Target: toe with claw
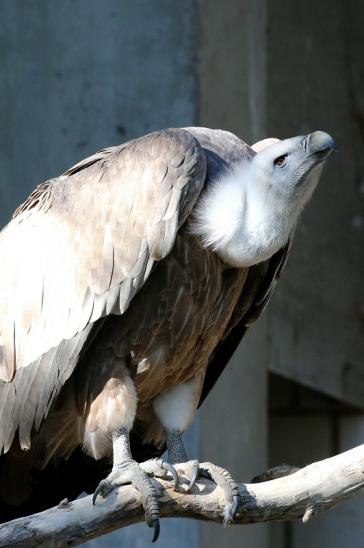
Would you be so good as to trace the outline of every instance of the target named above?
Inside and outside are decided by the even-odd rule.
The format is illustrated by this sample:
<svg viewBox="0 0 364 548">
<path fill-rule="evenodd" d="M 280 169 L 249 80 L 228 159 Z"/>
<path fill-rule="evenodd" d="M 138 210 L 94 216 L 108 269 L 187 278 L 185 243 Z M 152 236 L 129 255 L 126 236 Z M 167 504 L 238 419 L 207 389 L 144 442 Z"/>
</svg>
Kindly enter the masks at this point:
<svg viewBox="0 0 364 548">
<path fill-rule="evenodd" d="M 160 526 L 159 522 L 160 514 L 157 496 L 157 490 L 152 478 L 164 478 L 169 475 L 172 479 L 172 486 L 176 487 L 178 480 L 177 473 L 173 465 L 161 459 L 152 459 L 139 464 L 133 459 L 130 451 L 129 438 L 129 432 L 123 428 L 113 440 L 113 467 L 109 475 L 100 482 L 93 495 L 93 504 L 95 505 L 99 496 L 105 498 L 113 489 L 122 485 L 132 484 L 140 495 L 142 504 L 145 512 L 145 517 L 147 525 L 154 529 L 153 542 L 157 541 L 160 530 Z"/>
<path fill-rule="evenodd" d="M 192 489 L 198 477 L 203 477 L 211 480 L 223 490 L 225 503 L 224 508 L 224 516 L 223 514 L 224 525 L 231 523 L 238 509 L 239 503 L 239 498 L 238 485 L 234 480 L 229 472 L 225 469 L 208 462 L 200 463 L 196 460 L 192 460 L 174 465 L 179 475 L 179 486 L 182 482 L 180 477 L 183 476 L 188 480 L 188 492 Z"/>
<path fill-rule="evenodd" d="M 130 483 L 136 488 L 140 495 L 145 513 L 146 524 L 154 529 L 153 542 L 157 540 L 160 529 L 159 520 L 160 514 L 156 491 L 150 475 L 157 477 L 164 476 L 169 472 L 169 467 L 164 467 L 162 463 L 157 463 L 148 461 L 140 465 L 135 461 L 131 459 L 114 466 L 109 476 L 100 482 L 93 495 L 94 506 L 99 496 L 106 498 L 114 488 Z"/>
<path fill-rule="evenodd" d="M 238 509 L 239 503 L 239 491 L 237 482 L 232 477 L 230 473 L 225 469 L 208 462 L 200 463 L 200 475 L 209 479 L 210 479 L 224 491 L 224 517 L 223 515 L 224 525 L 227 525 L 231 523 Z"/>
</svg>

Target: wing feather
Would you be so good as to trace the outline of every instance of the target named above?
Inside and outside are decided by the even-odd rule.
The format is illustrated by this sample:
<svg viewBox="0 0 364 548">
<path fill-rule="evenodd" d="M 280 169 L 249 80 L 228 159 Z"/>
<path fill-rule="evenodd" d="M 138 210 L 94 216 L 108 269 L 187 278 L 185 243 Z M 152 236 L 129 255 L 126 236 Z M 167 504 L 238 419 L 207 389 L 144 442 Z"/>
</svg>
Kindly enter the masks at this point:
<svg viewBox="0 0 364 548">
<path fill-rule="evenodd" d="M 62 176 L 36 189 L 33 202 L 30 197 L 0 235 L 0 312 L 0 377 L 9 382 L 17 369 L 28 366 L 63 340 L 73 338 L 89 324 L 111 312 L 122 313 L 145 280 L 154 262 L 164 258 L 173 246 L 178 228 L 196 201 L 204 183 L 207 162 L 198 141 L 186 130 L 166 130 L 96 154 L 73 167 Z M 42 200 L 42 187 L 47 196 Z"/>
<path fill-rule="evenodd" d="M 268 260 L 258 264 L 249 268 L 248 274 L 232 316 L 222 339 L 216 348 L 210 359 L 206 374 L 199 404 L 202 404 L 220 376 L 245 334 L 248 328 L 257 320 L 267 305 L 273 293 L 286 262 L 290 249 L 292 239 L 287 244 Z"/>
<path fill-rule="evenodd" d="M 178 228 L 183 224 L 195 203 L 204 184 L 206 173 L 206 157 L 196 138 L 187 131 L 176 129 L 152 134 L 121 146 L 102 151 L 76 165 L 59 178 L 40 185 L 15 213 L 13 219 L 0 234 L 0 380 L 0 452 L 8 452 L 18 429 L 20 447 L 25 450 L 30 446 L 33 429 L 38 431 L 54 400 L 73 371 L 83 350 L 101 326 L 102 318 L 110 314 L 122 314 L 147 279 L 156 261 L 163 259 L 172 250 Z"/>
</svg>

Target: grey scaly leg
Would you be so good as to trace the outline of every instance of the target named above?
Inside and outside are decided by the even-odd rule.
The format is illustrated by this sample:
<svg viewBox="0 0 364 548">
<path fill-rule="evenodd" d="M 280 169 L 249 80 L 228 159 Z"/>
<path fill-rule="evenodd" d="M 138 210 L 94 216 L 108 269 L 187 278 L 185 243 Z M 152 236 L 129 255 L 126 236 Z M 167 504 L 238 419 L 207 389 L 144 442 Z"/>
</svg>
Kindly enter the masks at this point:
<svg viewBox="0 0 364 548">
<path fill-rule="evenodd" d="M 160 459 L 152 459 L 140 464 L 135 461 L 131 455 L 129 440 L 129 431 L 123 427 L 118 433 L 113 436 L 113 467 L 108 477 L 101 481 L 95 491 L 93 498 L 93 505 L 99 495 L 105 497 L 116 487 L 127 484 L 132 484 L 137 490 L 141 497 L 145 515 L 147 525 L 154 528 L 153 543 L 158 539 L 160 527 L 159 522 L 160 515 L 155 486 L 149 476 L 164 477 L 169 473 L 173 479 L 173 485 L 177 486 L 177 475 L 172 465 Z"/>
<path fill-rule="evenodd" d="M 182 434 L 177 431 L 166 431 L 166 437 L 168 456 L 168 462 L 179 467 L 180 471 L 190 480 L 188 490 L 191 490 L 196 481 L 199 469 L 199 464 L 198 460 L 189 460 L 184 444 Z"/>
<path fill-rule="evenodd" d="M 195 415 L 201 391 L 204 375 L 198 375 L 185 382 L 175 386 L 168 391 L 157 396 L 153 402 L 154 410 L 165 430 L 168 454 L 168 460 L 180 474 L 186 477 L 189 481 L 188 490 L 192 489 L 199 475 L 209 478 L 223 489 L 225 500 L 225 505 L 223 518 L 225 524 L 231 522 L 237 510 L 239 501 L 238 486 L 227 471 L 211 463 L 200 464 L 197 460 L 189 460 L 184 445 L 182 434 L 191 424 Z"/>
</svg>

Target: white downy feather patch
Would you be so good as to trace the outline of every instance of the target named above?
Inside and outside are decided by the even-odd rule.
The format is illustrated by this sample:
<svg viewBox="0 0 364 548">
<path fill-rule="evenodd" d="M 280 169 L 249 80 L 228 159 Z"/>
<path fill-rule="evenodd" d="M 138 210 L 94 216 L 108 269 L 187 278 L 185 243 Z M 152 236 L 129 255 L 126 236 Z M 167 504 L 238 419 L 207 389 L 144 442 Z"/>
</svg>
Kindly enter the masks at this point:
<svg viewBox="0 0 364 548">
<path fill-rule="evenodd" d="M 197 376 L 182 384 L 175 387 L 154 399 L 153 404 L 154 409 L 158 417 L 165 428 L 170 431 L 184 432 L 192 423 L 195 416 L 197 406 L 201 387 L 201 378 Z"/>
<path fill-rule="evenodd" d="M 191 232 L 201 237 L 203 245 L 212 248 L 227 264 L 237 267 L 247 267 L 267 259 L 286 243 L 298 217 L 299 212 L 295 208 L 289 209 L 285 203 L 278 199 L 277 194 L 269 191 L 269 187 L 264 180 L 260 182 L 252 166 L 244 162 L 231 173 L 226 174 L 223 178 L 211 184 L 197 204 L 194 211 L 194 219 L 192 223 Z"/>
</svg>

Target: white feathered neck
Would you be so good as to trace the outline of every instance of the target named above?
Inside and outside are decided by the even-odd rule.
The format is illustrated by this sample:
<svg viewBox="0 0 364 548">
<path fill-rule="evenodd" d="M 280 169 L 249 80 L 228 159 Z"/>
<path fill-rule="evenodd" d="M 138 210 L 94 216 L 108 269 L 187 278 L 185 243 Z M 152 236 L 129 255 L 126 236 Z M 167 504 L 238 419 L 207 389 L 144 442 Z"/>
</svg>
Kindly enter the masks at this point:
<svg viewBox="0 0 364 548">
<path fill-rule="evenodd" d="M 203 245 L 216 251 L 222 260 L 233 267 L 247 267 L 267 259 L 286 244 L 298 218 L 301 208 L 295 203 L 290 203 L 284 198 L 280 197 L 265 184 L 259 183 L 251 169 L 244 163 L 236 168 L 233 173 L 228 173 L 219 180 L 209 184 L 200 197 L 195 207 L 191 229 L 192 233 L 201 237 Z"/>
</svg>

